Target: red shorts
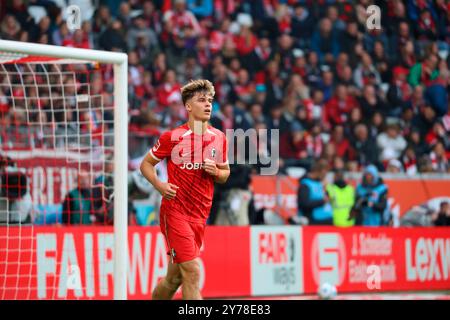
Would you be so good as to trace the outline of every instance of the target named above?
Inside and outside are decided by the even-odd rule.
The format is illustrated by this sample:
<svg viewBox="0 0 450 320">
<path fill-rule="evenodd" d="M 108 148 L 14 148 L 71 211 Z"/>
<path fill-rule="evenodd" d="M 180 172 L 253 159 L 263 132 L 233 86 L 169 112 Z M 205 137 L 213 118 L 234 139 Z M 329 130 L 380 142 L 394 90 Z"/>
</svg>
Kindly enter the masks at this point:
<svg viewBox="0 0 450 320">
<path fill-rule="evenodd" d="M 169 213 L 161 213 L 160 218 L 160 228 L 166 239 L 168 250 L 167 254 L 172 258 L 172 263 L 181 263 L 193 260 L 199 256 L 204 236 L 205 224 L 191 222 L 175 217 Z"/>
</svg>

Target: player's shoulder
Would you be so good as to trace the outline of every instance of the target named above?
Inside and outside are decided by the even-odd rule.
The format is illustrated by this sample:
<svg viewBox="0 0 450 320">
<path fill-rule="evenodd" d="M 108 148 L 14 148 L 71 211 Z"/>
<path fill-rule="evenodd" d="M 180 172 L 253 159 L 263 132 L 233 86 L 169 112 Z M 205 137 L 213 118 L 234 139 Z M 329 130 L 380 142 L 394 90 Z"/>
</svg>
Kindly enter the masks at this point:
<svg viewBox="0 0 450 320">
<path fill-rule="evenodd" d="M 226 135 L 225 134 L 224 132 L 210 125 L 208 125 L 208 132 L 213 135 L 222 136 Z"/>
</svg>

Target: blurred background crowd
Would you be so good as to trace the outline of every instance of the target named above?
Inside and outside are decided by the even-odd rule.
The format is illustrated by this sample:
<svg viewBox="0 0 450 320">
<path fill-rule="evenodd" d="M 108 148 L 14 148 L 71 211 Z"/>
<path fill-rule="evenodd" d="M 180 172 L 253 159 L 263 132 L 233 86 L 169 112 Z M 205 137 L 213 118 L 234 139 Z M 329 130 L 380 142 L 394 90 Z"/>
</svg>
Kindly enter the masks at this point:
<svg viewBox="0 0 450 320">
<path fill-rule="evenodd" d="M 180 86 L 191 79 L 206 77 L 214 83 L 216 91 L 212 124 L 223 130 L 234 128 L 280 129 L 280 163 L 282 171 L 288 167 L 297 166 L 308 169 L 314 159 L 325 158 L 331 168 L 360 172 L 367 164 L 374 164 L 380 171 L 416 173 L 421 172 L 448 172 L 450 116 L 448 112 L 450 5 L 446 0 L 390 0 L 386 1 L 290 0 L 219 1 L 215 0 L 132 0 L 128 1 L 96 0 L 73 1 L 59 0 L 9 0 L 1 3 L 1 38 L 39 43 L 127 52 L 129 56 L 130 133 L 139 143 L 131 143 L 130 158 L 140 157 L 153 142 L 147 138 L 185 122 L 186 116 L 179 93 Z M 73 2 L 80 6 L 82 17 L 81 29 L 72 32 L 68 30 L 66 9 Z M 381 10 L 381 29 L 368 30 L 366 8 L 371 4 L 377 4 Z"/>
</svg>

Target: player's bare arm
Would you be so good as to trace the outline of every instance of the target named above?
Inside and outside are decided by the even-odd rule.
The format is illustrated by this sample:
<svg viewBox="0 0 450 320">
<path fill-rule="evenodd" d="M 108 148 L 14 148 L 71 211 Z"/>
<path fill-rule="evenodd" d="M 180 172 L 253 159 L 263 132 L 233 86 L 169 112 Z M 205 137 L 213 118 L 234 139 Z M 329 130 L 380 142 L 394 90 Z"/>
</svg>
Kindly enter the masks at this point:
<svg viewBox="0 0 450 320">
<path fill-rule="evenodd" d="M 228 164 L 216 164 L 215 161 L 209 159 L 205 159 L 204 164 L 204 170 L 212 176 L 214 177 L 214 181 L 217 183 L 222 184 L 226 182 L 230 174 L 230 169 Z"/>
<path fill-rule="evenodd" d="M 140 169 L 142 174 L 155 188 L 163 197 L 169 200 L 173 199 L 176 195 L 176 192 L 179 187 L 171 183 L 165 183 L 159 180 L 158 175 L 157 177 L 155 166 L 160 162 L 155 159 L 148 153 L 145 157 L 141 164 Z"/>
</svg>

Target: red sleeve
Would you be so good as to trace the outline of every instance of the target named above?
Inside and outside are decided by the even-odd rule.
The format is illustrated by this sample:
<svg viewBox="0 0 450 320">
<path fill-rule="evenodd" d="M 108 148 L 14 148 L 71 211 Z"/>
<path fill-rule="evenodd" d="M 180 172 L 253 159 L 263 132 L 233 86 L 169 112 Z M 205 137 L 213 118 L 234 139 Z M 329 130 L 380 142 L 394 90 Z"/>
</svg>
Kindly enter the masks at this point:
<svg viewBox="0 0 450 320">
<path fill-rule="evenodd" d="M 171 131 L 166 131 L 168 132 L 163 133 L 158 140 L 155 145 L 151 148 L 149 152 L 152 157 L 157 160 L 160 161 L 170 156 L 172 150 L 171 137 Z"/>
</svg>

